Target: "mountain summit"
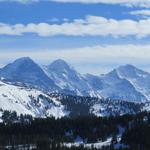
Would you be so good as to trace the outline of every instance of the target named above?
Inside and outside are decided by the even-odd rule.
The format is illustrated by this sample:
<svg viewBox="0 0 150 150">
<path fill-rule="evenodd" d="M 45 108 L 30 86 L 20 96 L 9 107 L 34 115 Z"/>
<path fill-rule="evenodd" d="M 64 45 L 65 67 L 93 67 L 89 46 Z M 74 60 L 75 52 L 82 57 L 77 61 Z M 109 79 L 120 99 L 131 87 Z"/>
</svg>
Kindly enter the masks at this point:
<svg viewBox="0 0 150 150">
<path fill-rule="evenodd" d="M 49 65 L 48 68 L 49 70 L 53 70 L 62 72 L 63 71 L 68 71 L 73 69 L 68 65 L 68 63 L 61 59 L 58 59 L 56 60 Z"/>
<path fill-rule="evenodd" d="M 49 65 L 44 67 L 45 72 L 49 78 L 51 78 L 55 83 L 58 86 L 64 91 L 70 94 L 84 95 L 86 90 L 87 92 L 88 90 L 88 86 L 84 79 L 82 75 L 75 70 L 74 68 L 67 64 L 68 63 L 63 60 L 60 59 L 56 60 Z"/>
<path fill-rule="evenodd" d="M 144 71 L 135 67 L 136 66 L 128 65 L 124 65 L 126 66 L 122 66 L 116 69 L 120 77 L 127 80 L 135 87 L 136 91 L 140 92 L 141 93 L 149 100 L 150 100 L 150 73 Z"/>
<path fill-rule="evenodd" d="M 35 63 L 31 58 L 27 57 L 23 57 L 16 60 L 14 62 L 7 65 L 3 68 L 0 71 L 0 77 L 2 77 L 10 81 L 15 82 L 21 82 L 25 84 L 42 88 L 47 89 L 45 88 L 52 89 L 56 88 L 56 87 L 53 81 L 45 75 L 44 71 L 40 68 L 40 66 Z"/>
</svg>

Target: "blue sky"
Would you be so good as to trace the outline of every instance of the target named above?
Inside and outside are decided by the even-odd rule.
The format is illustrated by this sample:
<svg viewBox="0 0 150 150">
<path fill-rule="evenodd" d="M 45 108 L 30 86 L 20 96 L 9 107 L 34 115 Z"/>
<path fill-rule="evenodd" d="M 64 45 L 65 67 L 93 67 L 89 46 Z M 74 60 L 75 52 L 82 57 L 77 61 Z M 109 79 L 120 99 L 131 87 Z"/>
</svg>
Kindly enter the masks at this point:
<svg viewBox="0 0 150 150">
<path fill-rule="evenodd" d="M 150 1 L 148 0 L 105 0 L 64 0 L 24 0 L 0 0 L 0 65 L 2 66 L 19 57 L 29 56 L 37 62 L 41 64 L 49 64 L 54 60 L 59 58 L 64 59 L 72 65 L 78 70 L 83 73 L 88 73 L 101 74 L 109 71 L 117 66 L 130 63 L 147 71 L 150 71 L 150 28 L 149 30 L 150 22 Z"/>
</svg>

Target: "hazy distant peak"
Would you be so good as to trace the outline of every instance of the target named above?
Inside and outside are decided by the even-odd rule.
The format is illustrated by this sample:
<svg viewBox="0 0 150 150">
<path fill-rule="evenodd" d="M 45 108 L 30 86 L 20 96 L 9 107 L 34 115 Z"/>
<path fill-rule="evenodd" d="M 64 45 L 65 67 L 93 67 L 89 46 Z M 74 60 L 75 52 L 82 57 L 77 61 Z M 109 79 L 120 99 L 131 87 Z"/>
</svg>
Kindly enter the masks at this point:
<svg viewBox="0 0 150 150">
<path fill-rule="evenodd" d="M 67 71 L 74 70 L 73 67 L 72 67 L 65 61 L 61 59 L 56 59 L 58 60 L 53 61 L 48 67 L 49 70 L 53 70 L 62 71 Z"/>
</svg>

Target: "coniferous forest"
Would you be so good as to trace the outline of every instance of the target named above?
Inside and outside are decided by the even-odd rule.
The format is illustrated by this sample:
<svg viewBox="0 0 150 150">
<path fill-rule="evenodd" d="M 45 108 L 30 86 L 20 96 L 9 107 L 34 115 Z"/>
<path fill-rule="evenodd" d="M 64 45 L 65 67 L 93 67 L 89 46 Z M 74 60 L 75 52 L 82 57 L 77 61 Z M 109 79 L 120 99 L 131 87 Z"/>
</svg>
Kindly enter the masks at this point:
<svg viewBox="0 0 150 150">
<path fill-rule="evenodd" d="M 99 149 L 100 150 L 112 150 L 116 149 L 123 150 L 150 150 L 150 141 L 149 143 L 150 135 L 150 113 L 145 112 L 134 115 L 127 115 L 115 117 L 112 116 L 108 117 L 100 117 L 90 116 L 84 117 L 80 116 L 73 118 L 63 118 L 59 119 L 51 118 L 40 119 L 38 118 L 34 119 L 28 115 L 22 115 L 18 116 L 15 112 L 4 111 L 2 117 L 3 123 L 0 124 L 0 149 L 21 149 L 23 150 L 28 149 L 39 150 L 37 149 L 44 150 L 95 150 Z M 108 138 L 112 138 L 109 144 L 98 148 L 93 144 L 99 141 L 103 142 L 107 141 Z M 73 144 L 68 147 L 67 143 L 75 143 L 79 137 L 82 142 L 78 146 Z M 85 145 L 90 143 L 94 143 L 89 146 Z"/>
</svg>

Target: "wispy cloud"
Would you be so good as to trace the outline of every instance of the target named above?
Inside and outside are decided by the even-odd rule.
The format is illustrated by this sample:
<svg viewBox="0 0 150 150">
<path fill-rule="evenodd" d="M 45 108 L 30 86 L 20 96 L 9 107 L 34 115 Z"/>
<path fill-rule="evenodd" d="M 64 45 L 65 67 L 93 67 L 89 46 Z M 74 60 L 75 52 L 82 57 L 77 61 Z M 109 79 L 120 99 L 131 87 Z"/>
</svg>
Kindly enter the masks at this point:
<svg viewBox="0 0 150 150">
<path fill-rule="evenodd" d="M 142 10 L 137 10 L 129 12 L 129 14 L 143 17 L 144 18 L 146 18 L 150 16 L 150 10 L 144 9 Z"/>
<path fill-rule="evenodd" d="M 42 1 L 40 0 L 0 0 L 0 2 L 16 2 L 24 4 L 38 2 Z M 50 1 L 48 0 L 41 0 L 44 1 Z"/>
<path fill-rule="evenodd" d="M 39 2 L 41 0 L 0 0 L 0 2 L 18 2 L 24 4 L 35 2 Z"/>
<path fill-rule="evenodd" d="M 129 6 L 133 6 L 144 7 L 150 7 L 150 0 L 0 0 L 0 2 L 5 2 L 3 1 L 12 2 L 19 2 L 24 4 L 28 3 L 37 2 L 54 2 L 69 3 L 81 3 L 92 4 L 96 3 L 94 4 L 98 3 L 111 4 L 117 4 Z"/>
<path fill-rule="evenodd" d="M 49 1 L 62 2 L 71 3 L 75 2 L 80 3 L 85 3 L 89 4 L 92 3 L 90 4 L 94 3 L 98 3 L 111 4 L 118 4 L 130 6 L 134 6 L 145 7 L 149 7 L 150 5 L 150 0 L 51 0 Z"/>
<path fill-rule="evenodd" d="M 78 36 L 87 36 L 85 35 L 92 36 L 111 36 L 116 37 L 135 36 L 139 38 L 150 36 L 150 27 L 149 29 L 150 23 L 150 19 L 145 19 L 137 21 L 129 19 L 119 20 L 112 19 L 108 19 L 103 17 L 95 16 L 88 16 L 84 19 L 75 19 L 74 21 L 70 22 L 65 22 L 61 24 L 54 24 L 42 23 L 36 24 L 34 23 L 30 23 L 26 25 L 20 24 L 12 25 L 0 23 L 0 35 L 16 35 L 20 36 L 26 33 L 34 33 L 40 36 L 53 36 L 57 35 Z"/>
</svg>

